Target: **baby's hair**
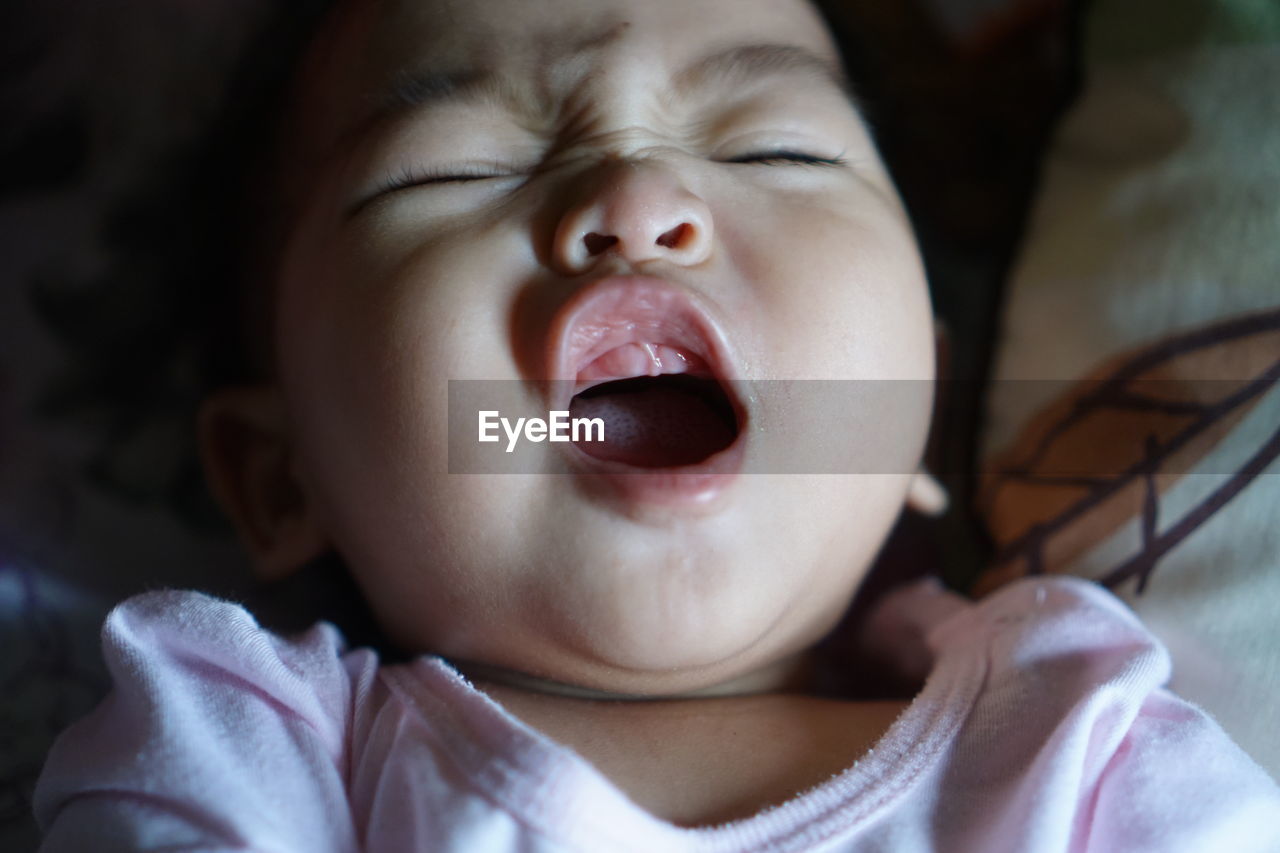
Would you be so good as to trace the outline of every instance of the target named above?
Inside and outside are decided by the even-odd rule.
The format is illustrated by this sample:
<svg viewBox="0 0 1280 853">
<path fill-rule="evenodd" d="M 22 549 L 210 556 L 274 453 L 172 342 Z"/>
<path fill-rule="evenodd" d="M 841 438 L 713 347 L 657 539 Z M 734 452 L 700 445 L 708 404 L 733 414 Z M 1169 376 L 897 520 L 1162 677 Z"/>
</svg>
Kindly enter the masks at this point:
<svg viewBox="0 0 1280 853">
<path fill-rule="evenodd" d="M 69 367 L 43 398 L 43 414 L 89 427 L 98 443 L 87 462 L 88 477 L 98 486 L 137 503 L 166 505 L 196 529 L 225 532 L 229 529 L 206 489 L 195 440 L 195 417 L 201 400 L 219 388 L 260 378 L 269 344 L 256 338 L 266 337 L 273 246 L 277 249 L 288 225 L 285 201 L 273 172 L 295 72 L 325 15 L 344 0 L 290 0 L 282 3 L 245 47 L 206 132 L 159 163 L 110 213 L 102 230 L 111 263 L 88 283 L 53 274 L 35 282 L 29 293 L 38 312 L 63 341 L 69 353 Z M 855 82 L 865 69 L 849 68 Z"/>
</svg>

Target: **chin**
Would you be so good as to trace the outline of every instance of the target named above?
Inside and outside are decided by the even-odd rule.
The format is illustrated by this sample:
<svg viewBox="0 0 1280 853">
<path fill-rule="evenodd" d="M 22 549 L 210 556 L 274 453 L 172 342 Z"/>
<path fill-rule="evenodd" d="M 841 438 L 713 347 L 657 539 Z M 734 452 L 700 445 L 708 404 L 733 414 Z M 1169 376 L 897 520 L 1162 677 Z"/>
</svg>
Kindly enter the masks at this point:
<svg viewBox="0 0 1280 853">
<path fill-rule="evenodd" d="M 795 608 L 779 605 L 778 598 L 767 595 L 726 595 L 715 598 L 685 596 L 665 598 L 656 594 L 618 602 L 615 607 L 597 606 L 589 619 L 575 621 L 562 671 L 547 675 L 555 680 L 613 694 L 634 695 L 673 695 L 713 689 L 766 669 L 795 654 L 817 639 L 813 630 L 795 632 L 793 625 L 813 626 L 814 620 L 795 620 Z"/>
</svg>

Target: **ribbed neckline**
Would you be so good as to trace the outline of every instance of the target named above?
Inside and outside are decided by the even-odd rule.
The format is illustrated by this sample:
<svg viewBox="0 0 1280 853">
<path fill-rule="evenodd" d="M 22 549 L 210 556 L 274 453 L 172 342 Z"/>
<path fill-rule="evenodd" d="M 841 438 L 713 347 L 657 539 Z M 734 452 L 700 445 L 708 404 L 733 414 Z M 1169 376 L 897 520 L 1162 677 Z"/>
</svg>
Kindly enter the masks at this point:
<svg viewBox="0 0 1280 853">
<path fill-rule="evenodd" d="M 395 693 L 415 707 L 441 735 L 439 745 L 479 793 L 542 837 L 578 849 L 693 851 L 708 853 L 755 850 L 798 851 L 851 836 L 874 817 L 885 813 L 938 761 L 969 714 L 985 680 L 987 665 L 985 630 L 973 642 L 943 643 L 939 658 L 921 690 L 875 746 L 839 774 L 781 804 L 745 818 L 712 827 L 684 828 L 658 818 L 631 801 L 622 791 L 579 754 L 529 726 L 472 685 L 443 659 L 427 655 L 405 665 L 384 668 L 383 677 Z M 944 621 L 934 631 L 950 635 L 960 621 L 982 624 L 976 608 L 969 608 Z M 592 791 L 590 813 L 578 807 L 581 791 Z"/>
</svg>

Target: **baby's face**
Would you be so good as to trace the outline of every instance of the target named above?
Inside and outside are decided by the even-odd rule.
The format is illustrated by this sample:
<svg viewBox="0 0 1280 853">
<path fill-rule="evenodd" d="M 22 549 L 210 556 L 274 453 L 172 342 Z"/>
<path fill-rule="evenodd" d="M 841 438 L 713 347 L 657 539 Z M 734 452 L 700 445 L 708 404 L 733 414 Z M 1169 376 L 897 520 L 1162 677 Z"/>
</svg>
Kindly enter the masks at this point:
<svg viewBox="0 0 1280 853">
<path fill-rule="evenodd" d="M 277 306 L 277 369 L 291 432 L 293 467 L 314 517 L 346 560 L 384 628 L 404 646 L 562 683 L 621 693 L 668 694 L 745 685 L 811 646 L 838 618 L 903 504 L 911 475 L 750 474 L 751 461 L 789 440 L 766 423 L 769 393 L 733 392 L 739 427 L 730 449 L 696 469 L 627 476 L 572 444 L 537 444 L 547 475 L 448 473 L 448 379 L 528 380 L 528 401 L 545 413 L 565 402 L 545 379 L 587 382 L 681 369 L 728 385 L 730 379 L 932 379 L 932 327 L 924 277 L 909 225 L 862 121 L 837 82 L 837 53 L 817 16 L 803 0 L 373 0 L 353 3 L 311 56 L 291 168 L 303 208 L 286 247 Z M 893 424 L 909 459 L 917 459 L 927 426 L 926 408 Z"/>
</svg>

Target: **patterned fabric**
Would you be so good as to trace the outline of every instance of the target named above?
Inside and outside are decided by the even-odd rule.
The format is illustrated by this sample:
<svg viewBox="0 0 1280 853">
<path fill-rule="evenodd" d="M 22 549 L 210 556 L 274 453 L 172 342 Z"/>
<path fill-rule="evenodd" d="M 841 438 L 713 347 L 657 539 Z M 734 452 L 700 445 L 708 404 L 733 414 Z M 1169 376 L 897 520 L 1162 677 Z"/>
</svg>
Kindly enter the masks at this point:
<svg viewBox="0 0 1280 853">
<path fill-rule="evenodd" d="M 1280 244 L 1280 89 L 1260 82 L 1280 78 L 1280 5 L 1252 0 L 1118 0 L 1091 4 L 1086 30 L 1086 87 L 1057 132 L 1043 186 L 1012 281 L 995 381 L 989 395 L 989 452 L 982 510 L 999 552 L 980 589 L 1041 572 L 1071 573 L 1103 581 L 1129 602 L 1175 654 L 1174 690 L 1206 707 L 1274 776 L 1280 768 L 1280 628 L 1273 611 L 1280 594 Z"/>
</svg>

